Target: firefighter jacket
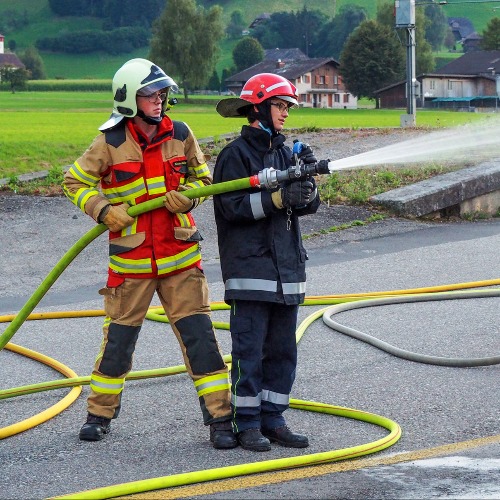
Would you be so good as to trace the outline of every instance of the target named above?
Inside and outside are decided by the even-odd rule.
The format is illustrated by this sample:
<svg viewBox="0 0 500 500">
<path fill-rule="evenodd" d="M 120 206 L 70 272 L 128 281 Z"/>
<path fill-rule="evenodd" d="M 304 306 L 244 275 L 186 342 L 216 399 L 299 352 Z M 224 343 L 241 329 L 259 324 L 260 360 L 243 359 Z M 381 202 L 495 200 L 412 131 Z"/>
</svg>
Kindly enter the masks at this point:
<svg viewBox="0 0 500 500">
<path fill-rule="evenodd" d="M 307 255 L 302 243 L 298 217 L 316 212 L 320 204 L 319 195 L 302 209 L 278 209 L 273 205 L 270 191 L 252 188 L 214 196 L 214 208 L 217 227 L 221 268 L 225 287 L 225 301 L 229 303 L 232 299 L 277 302 L 289 305 L 302 303 L 305 296 L 305 264 Z M 244 125 L 240 136 L 224 148 L 218 156 L 214 171 L 214 183 L 223 182 L 255 175 L 264 168 L 272 167 L 279 171 L 290 167 L 291 149 L 284 145 L 285 137 L 280 134 L 271 141 L 267 131 Z"/>
<path fill-rule="evenodd" d="M 156 136 L 150 141 L 142 135 L 132 120 L 124 120 L 114 128 L 98 136 L 89 148 L 68 170 L 63 181 L 63 188 L 67 197 L 83 211 L 97 220 L 102 209 L 109 204 L 127 203 L 132 206 L 157 197 L 163 197 L 167 191 L 210 185 L 212 180 L 205 158 L 190 128 L 183 122 L 173 121 L 168 117 L 164 117 L 158 128 Z M 109 232 L 110 248 L 109 275 L 108 286 L 117 286 L 125 278 L 145 278 L 160 277 L 183 271 L 192 267 L 201 267 L 201 256 L 199 248 L 200 235 L 190 213 L 175 214 L 162 207 L 137 216 L 133 224 L 119 232 Z"/>
</svg>

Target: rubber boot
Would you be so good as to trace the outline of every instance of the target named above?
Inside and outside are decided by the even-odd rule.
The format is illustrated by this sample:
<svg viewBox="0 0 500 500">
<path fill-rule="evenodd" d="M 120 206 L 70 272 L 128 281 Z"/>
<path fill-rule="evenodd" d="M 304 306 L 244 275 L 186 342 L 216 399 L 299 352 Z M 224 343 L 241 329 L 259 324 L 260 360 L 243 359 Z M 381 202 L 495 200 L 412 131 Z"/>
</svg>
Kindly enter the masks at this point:
<svg viewBox="0 0 500 500">
<path fill-rule="evenodd" d="M 99 441 L 103 439 L 105 434 L 110 433 L 110 424 L 111 420 L 107 418 L 103 417 L 95 416 L 88 413 L 87 420 L 80 430 L 79 435 L 79 440 L 90 441 Z"/>
</svg>

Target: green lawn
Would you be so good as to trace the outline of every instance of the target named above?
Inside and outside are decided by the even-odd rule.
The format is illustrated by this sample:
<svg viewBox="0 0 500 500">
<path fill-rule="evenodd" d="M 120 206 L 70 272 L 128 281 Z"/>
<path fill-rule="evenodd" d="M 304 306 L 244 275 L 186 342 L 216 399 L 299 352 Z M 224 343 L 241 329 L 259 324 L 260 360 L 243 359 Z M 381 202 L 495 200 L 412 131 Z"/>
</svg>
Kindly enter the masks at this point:
<svg viewBox="0 0 500 500">
<path fill-rule="evenodd" d="M 21 92 L 14 94 L 0 91 L 0 112 L 2 116 L 0 123 L 0 178 L 67 165 L 71 163 L 84 151 L 99 132 L 98 128 L 108 117 L 111 111 L 110 96 L 105 92 Z M 287 128 L 317 130 L 325 128 L 340 128 L 357 129 L 369 127 L 385 128 L 390 127 L 399 127 L 401 114 L 406 110 L 380 110 L 368 109 L 346 110 L 308 109 L 293 109 L 287 121 Z M 218 139 L 221 135 L 238 132 L 245 121 L 241 119 L 222 118 L 215 111 L 215 104 L 219 98 L 213 97 L 213 104 L 186 104 L 182 102 L 168 112 L 173 119 L 186 121 L 199 139 L 212 137 Z M 423 127 L 451 127 L 489 118 L 488 114 L 417 110 L 417 125 Z"/>
</svg>

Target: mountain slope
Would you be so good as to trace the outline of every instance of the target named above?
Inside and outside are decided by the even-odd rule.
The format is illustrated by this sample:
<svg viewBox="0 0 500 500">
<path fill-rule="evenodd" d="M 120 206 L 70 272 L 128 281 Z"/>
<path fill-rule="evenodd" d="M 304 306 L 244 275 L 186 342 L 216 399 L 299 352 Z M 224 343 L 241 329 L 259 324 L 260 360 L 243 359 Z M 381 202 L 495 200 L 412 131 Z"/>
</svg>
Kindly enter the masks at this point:
<svg viewBox="0 0 500 500">
<path fill-rule="evenodd" d="M 71 31 L 85 29 L 100 28 L 102 20 L 88 17 L 82 18 L 56 16 L 51 12 L 47 0 L 0 0 L 0 31 L 5 37 L 5 49 L 9 47 L 9 41 L 15 41 L 17 53 L 22 52 L 28 45 L 33 45 L 38 38 L 59 33 L 64 30 Z M 111 78 L 114 72 L 123 61 L 132 57 L 146 57 L 149 49 L 145 48 L 132 53 L 115 56 L 100 54 L 74 55 L 42 53 L 48 77 L 81 78 Z M 308 10 L 320 10 L 331 18 L 343 5 L 352 4 L 364 7 L 372 19 L 375 15 L 378 0 L 306 0 L 288 0 L 285 7 L 282 0 L 222 0 L 218 2 L 223 6 L 224 20 L 228 21 L 233 11 L 240 10 L 245 21 L 249 24 L 261 13 L 271 13 L 285 10 L 292 11 L 302 10 L 306 4 Z M 494 10 L 495 4 L 500 8 L 500 0 L 494 0 L 475 4 L 470 0 L 466 3 L 462 0 L 448 0 L 448 4 L 442 7 L 448 17 L 467 17 L 472 21 L 477 32 L 482 32 L 491 18 L 500 16 L 500 11 Z M 2 21 L 6 16 L 6 12 L 17 12 L 29 20 L 29 25 L 11 31 L 2 28 Z M 231 52 L 235 42 L 225 41 L 221 45 L 221 60 L 217 67 L 219 72 L 231 64 Z"/>
</svg>

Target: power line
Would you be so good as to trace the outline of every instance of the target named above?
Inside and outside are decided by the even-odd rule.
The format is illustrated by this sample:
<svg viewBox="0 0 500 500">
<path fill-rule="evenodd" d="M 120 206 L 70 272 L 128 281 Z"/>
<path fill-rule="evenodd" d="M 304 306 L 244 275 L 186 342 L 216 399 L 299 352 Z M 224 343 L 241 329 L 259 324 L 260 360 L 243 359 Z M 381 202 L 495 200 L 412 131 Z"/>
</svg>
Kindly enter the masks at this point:
<svg viewBox="0 0 500 500">
<path fill-rule="evenodd" d="M 447 0 L 429 0 L 431 1 L 421 2 L 417 1 L 415 5 L 449 5 L 470 4 L 494 3 L 500 3 L 500 0 L 459 0 L 451 2 Z"/>
</svg>

